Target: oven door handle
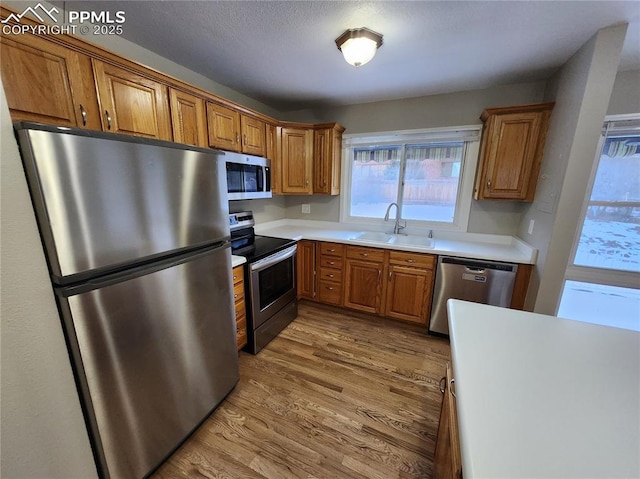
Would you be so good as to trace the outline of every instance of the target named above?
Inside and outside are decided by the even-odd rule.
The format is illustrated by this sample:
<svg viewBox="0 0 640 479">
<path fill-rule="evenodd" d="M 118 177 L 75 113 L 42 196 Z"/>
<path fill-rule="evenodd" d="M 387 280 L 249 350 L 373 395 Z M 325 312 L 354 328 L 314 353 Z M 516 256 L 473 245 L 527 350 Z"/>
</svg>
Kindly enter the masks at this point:
<svg viewBox="0 0 640 479">
<path fill-rule="evenodd" d="M 249 265 L 251 270 L 257 272 L 265 269 L 279 262 L 289 258 L 295 255 L 297 249 L 297 245 L 288 248 L 258 261 Z"/>
</svg>

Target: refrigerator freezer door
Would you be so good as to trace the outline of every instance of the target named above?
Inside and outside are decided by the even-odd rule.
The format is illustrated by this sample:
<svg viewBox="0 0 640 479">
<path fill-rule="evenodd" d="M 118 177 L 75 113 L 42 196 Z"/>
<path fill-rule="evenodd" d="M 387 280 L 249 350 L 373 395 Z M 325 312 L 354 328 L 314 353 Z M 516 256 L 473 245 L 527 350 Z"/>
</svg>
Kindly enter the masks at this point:
<svg viewBox="0 0 640 479">
<path fill-rule="evenodd" d="M 225 163 L 217 160 L 217 152 L 160 142 L 103 134 L 88 136 L 86 132 L 33 129 L 17 130 L 27 175 L 54 283 L 67 284 L 99 275 L 133 262 L 139 262 L 160 256 L 169 251 L 182 250 L 227 239 L 229 234 Z"/>
<path fill-rule="evenodd" d="M 59 291 L 58 298 L 96 453 L 102 476 L 114 478 L 140 478 L 162 462 L 232 389 L 239 377 L 235 332 L 234 308 L 231 281 L 231 254 L 228 246 L 199 253 L 183 263 L 124 280 L 68 297 Z"/>
</svg>

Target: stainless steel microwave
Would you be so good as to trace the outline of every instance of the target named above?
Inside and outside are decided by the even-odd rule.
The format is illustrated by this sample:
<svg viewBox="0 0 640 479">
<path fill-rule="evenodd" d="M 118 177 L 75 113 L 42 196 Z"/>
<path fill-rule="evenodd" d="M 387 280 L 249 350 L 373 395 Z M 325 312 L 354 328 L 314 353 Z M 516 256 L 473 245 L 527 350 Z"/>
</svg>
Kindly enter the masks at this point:
<svg viewBox="0 0 640 479">
<path fill-rule="evenodd" d="M 228 199 L 233 200 L 268 198 L 272 198 L 271 185 L 271 172 L 269 162 L 266 158 L 242 154 L 226 152 L 224 156 L 226 164 Z"/>
</svg>

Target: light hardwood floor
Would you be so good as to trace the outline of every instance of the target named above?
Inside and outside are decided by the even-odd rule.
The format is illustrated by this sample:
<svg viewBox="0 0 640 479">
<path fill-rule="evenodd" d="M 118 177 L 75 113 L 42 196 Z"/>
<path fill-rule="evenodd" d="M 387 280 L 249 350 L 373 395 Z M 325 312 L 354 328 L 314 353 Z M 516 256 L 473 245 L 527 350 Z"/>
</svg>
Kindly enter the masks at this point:
<svg viewBox="0 0 640 479">
<path fill-rule="evenodd" d="M 299 317 L 256 356 L 242 352 L 240 356 L 240 381 L 230 395 L 188 440 L 152 475 L 152 479 L 185 478 L 220 478 L 229 479 L 252 478 L 328 478 L 355 479 L 432 478 L 432 464 L 441 398 L 438 382 L 444 374 L 449 355 L 448 341 L 430 336 L 415 326 L 302 301 L 299 306 Z"/>
</svg>

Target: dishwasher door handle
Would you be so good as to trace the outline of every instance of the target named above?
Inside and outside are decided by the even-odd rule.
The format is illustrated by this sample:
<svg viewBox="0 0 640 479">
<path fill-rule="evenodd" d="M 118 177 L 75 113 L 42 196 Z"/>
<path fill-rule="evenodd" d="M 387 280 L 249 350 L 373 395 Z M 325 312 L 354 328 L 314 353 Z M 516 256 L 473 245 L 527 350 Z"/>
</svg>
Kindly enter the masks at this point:
<svg viewBox="0 0 640 479">
<path fill-rule="evenodd" d="M 468 272 L 476 274 L 483 274 L 487 271 L 486 270 L 485 268 L 475 268 L 466 266 L 465 269 Z"/>
</svg>

